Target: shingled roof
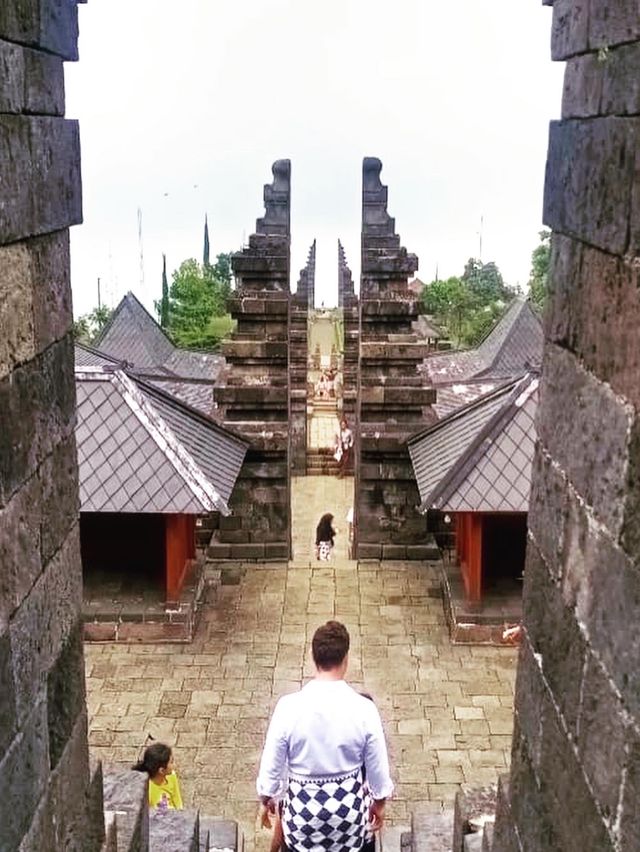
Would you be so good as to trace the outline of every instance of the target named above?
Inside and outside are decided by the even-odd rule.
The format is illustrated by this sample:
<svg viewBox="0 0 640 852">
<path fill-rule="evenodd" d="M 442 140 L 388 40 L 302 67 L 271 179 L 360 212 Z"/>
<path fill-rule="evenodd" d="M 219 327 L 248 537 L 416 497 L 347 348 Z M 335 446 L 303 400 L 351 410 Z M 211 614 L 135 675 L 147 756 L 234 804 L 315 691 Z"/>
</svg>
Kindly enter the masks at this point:
<svg viewBox="0 0 640 852">
<path fill-rule="evenodd" d="M 81 512 L 133 512 L 199 514 L 214 511 L 229 514 L 228 502 L 248 448 L 246 441 L 173 397 L 124 370 L 111 366 L 76 367 L 77 413 L 76 439 L 78 450 Z"/>
<path fill-rule="evenodd" d="M 165 374 L 187 379 L 200 379 L 215 380 L 224 362 L 222 357 L 213 353 L 187 350 L 176 347 L 160 326 L 132 292 L 128 292 L 117 306 L 108 322 L 95 342 L 93 348 L 119 361 L 125 361 L 135 368 L 137 372 L 147 374 Z"/>
<path fill-rule="evenodd" d="M 478 347 L 467 350 L 454 350 L 427 357 L 423 363 L 423 368 L 431 383 L 435 385 L 458 383 L 480 378 L 507 380 L 528 370 L 540 369 L 544 336 L 540 317 L 528 300 L 518 297 L 512 301 L 499 321 Z"/>
<path fill-rule="evenodd" d="M 538 396 L 538 373 L 530 373 L 517 380 L 509 382 L 457 411 L 410 439 L 408 445 L 421 498 L 420 511 L 425 512 L 432 508 L 450 511 L 474 511 L 483 512 L 516 511 L 526 512 L 528 508 L 532 461 L 536 435 L 535 418 Z"/>
</svg>

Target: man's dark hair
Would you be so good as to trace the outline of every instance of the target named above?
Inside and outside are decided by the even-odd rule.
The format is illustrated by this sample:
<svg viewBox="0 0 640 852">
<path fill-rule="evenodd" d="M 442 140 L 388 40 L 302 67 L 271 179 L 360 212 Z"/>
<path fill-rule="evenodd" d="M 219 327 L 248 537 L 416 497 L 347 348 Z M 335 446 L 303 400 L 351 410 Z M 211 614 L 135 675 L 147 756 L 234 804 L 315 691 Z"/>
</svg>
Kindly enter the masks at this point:
<svg viewBox="0 0 640 852">
<path fill-rule="evenodd" d="M 335 621 L 329 621 L 316 630 L 312 640 L 312 654 L 315 665 L 321 670 L 329 670 L 335 668 L 341 664 L 349 651 L 350 639 L 348 631 L 342 623 Z"/>
</svg>

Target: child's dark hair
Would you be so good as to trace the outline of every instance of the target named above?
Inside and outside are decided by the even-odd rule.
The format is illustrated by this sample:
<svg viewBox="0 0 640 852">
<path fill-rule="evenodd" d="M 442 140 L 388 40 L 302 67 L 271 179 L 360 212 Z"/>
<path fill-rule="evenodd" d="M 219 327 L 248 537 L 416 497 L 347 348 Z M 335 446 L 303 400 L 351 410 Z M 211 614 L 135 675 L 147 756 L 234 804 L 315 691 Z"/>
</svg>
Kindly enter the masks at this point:
<svg viewBox="0 0 640 852">
<path fill-rule="evenodd" d="M 330 513 L 325 513 L 320 519 L 316 531 L 316 545 L 323 541 L 331 541 L 333 544 L 333 540 L 335 533 L 332 526 L 334 516 Z"/>
<path fill-rule="evenodd" d="M 171 748 L 165 744 L 156 742 L 145 749 L 142 760 L 135 764 L 132 768 L 137 771 L 147 772 L 150 778 L 153 778 L 161 768 L 166 768 L 171 758 L 172 752 Z"/>
</svg>

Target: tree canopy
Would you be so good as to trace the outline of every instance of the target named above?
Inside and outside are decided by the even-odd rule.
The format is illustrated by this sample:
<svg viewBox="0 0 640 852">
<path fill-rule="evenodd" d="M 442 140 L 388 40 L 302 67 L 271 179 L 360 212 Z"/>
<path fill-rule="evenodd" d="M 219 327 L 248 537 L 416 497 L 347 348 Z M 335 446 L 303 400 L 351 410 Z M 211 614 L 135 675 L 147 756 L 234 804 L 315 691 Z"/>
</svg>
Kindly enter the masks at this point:
<svg viewBox="0 0 640 852">
<path fill-rule="evenodd" d="M 437 321 L 445 325 L 457 344 L 476 345 L 483 339 L 500 316 L 505 304 L 515 296 L 515 290 L 506 285 L 497 265 L 493 262 L 484 264 L 479 259 L 469 258 L 461 276 L 431 282 L 425 285 L 422 294 L 422 301 L 425 312 L 434 315 Z"/>
<path fill-rule="evenodd" d="M 532 301 L 541 308 L 544 307 L 548 290 L 548 278 L 550 265 L 551 243 L 551 232 L 545 229 L 539 232 L 540 244 L 532 251 L 531 262 L 531 269 L 529 281 L 529 294 Z"/>
<path fill-rule="evenodd" d="M 212 322 L 214 317 L 223 317 L 226 313 L 226 303 L 231 291 L 230 255 L 220 253 L 214 265 L 200 264 L 193 258 L 183 261 L 173 273 L 171 283 L 168 290 L 168 302 L 164 299 L 156 303 L 156 309 L 159 315 L 166 322 L 162 325 L 178 347 L 206 349 L 215 348 L 223 334 L 228 331 L 229 323 Z"/>
<path fill-rule="evenodd" d="M 75 341 L 88 345 L 93 344 L 113 314 L 113 309 L 103 305 L 93 308 L 90 312 L 79 317 L 73 324 L 73 336 Z"/>
</svg>

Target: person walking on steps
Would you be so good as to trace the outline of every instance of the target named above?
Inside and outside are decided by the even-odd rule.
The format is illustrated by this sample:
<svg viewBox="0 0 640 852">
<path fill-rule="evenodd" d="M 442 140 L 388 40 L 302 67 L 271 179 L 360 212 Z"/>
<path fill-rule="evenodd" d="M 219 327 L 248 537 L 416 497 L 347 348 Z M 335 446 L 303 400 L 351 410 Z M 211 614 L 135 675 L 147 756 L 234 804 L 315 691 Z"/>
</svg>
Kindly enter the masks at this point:
<svg viewBox="0 0 640 852">
<path fill-rule="evenodd" d="M 282 826 L 285 852 L 346 852 L 363 848 L 367 823 L 376 832 L 382 827 L 386 800 L 393 790 L 384 735 L 378 710 L 372 702 L 354 690 L 345 680 L 350 639 L 346 627 L 339 622 L 330 621 L 317 629 L 312 639 L 312 654 L 316 669 L 316 676 L 298 692 L 280 697 L 269 724 L 256 785 L 260 803 L 259 816 L 262 827 L 270 828 L 279 796 L 283 798 Z M 367 808 L 363 770 L 371 799 Z"/>
</svg>

